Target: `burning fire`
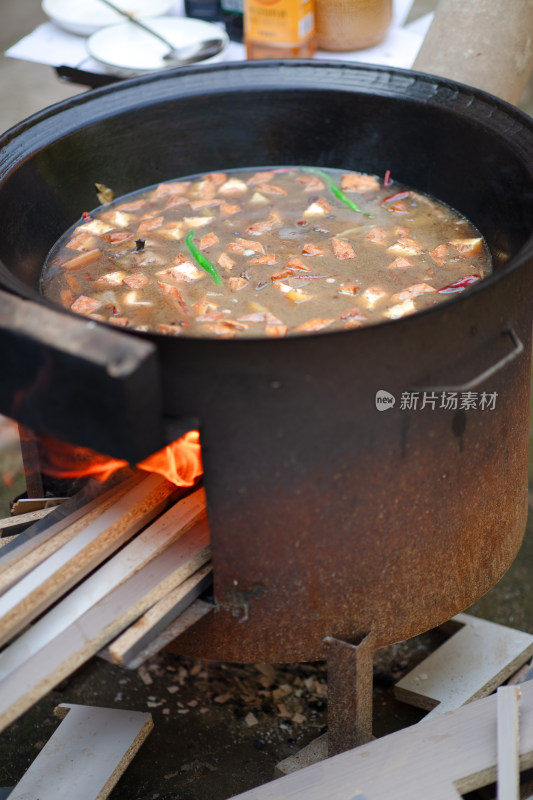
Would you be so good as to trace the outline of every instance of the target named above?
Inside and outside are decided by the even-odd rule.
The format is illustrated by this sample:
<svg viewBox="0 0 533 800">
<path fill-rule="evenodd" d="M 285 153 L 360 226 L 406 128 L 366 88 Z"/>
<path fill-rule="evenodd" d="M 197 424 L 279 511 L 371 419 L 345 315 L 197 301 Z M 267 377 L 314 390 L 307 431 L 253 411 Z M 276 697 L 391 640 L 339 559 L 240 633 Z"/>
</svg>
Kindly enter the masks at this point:
<svg viewBox="0 0 533 800">
<path fill-rule="evenodd" d="M 92 477 L 104 483 L 115 471 L 129 466 L 128 461 L 113 459 L 86 448 L 71 445 L 46 437 L 39 437 L 41 454 L 41 468 L 45 474 L 58 478 L 69 478 Z M 160 474 L 170 482 L 178 486 L 192 486 L 203 471 L 201 456 L 200 436 L 198 431 L 190 431 L 181 438 L 137 464 L 139 469 Z"/>
<path fill-rule="evenodd" d="M 149 472 L 154 472 L 162 475 L 178 486 L 191 486 L 203 472 L 201 456 L 200 436 L 198 431 L 190 431 L 175 442 L 152 455 L 138 464 L 139 468 Z"/>
</svg>

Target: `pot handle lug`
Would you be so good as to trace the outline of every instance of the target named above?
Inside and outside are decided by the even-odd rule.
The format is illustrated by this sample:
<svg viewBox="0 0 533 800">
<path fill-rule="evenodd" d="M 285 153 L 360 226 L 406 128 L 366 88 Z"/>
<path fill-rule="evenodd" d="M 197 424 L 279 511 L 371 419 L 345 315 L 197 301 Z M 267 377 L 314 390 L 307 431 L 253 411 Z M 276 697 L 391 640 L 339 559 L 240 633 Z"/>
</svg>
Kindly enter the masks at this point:
<svg viewBox="0 0 533 800">
<path fill-rule="evenodd" d="M 510 353 L 500 359 L 491 366 L 468 381 L 462 384 L 447 386 L 418 387 L 412 390 L 414 392 L 457 393 L 469 391 L 475 388 L 497 373 L 508 364 L 520 356 L 524 351 L 524 345 L 512 327 L 507 325 L 501 331 L 502 335 L 508 335 L 512 341 L 513 347 Z"/>
</svg>

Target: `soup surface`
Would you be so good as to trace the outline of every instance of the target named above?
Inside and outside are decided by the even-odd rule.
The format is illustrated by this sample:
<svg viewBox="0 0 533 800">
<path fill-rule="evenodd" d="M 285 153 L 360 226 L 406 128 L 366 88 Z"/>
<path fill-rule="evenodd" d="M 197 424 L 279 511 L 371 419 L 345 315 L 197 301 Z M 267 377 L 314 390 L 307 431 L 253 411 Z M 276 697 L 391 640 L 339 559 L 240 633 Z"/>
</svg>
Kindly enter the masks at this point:
<svg viewBox="0 0 533 800">
<path fill-rule="evenodd" d="M 479 232 L 463 216 L 436 200 L 392 181 L 387 173 L 383 178 L 362 173 L 299 167 L 270 168 L 197 175 L 147 188 L 108 203 L 87 214 L 64 235 L 49 254 L 42 277 L 42 292 L 46 297 L 92 319 L 137 330 L 198 337 L 276 337 L 358 327 L 408 315 L 467 289 L 492 270 L 489 251 Z"/>
</svg>

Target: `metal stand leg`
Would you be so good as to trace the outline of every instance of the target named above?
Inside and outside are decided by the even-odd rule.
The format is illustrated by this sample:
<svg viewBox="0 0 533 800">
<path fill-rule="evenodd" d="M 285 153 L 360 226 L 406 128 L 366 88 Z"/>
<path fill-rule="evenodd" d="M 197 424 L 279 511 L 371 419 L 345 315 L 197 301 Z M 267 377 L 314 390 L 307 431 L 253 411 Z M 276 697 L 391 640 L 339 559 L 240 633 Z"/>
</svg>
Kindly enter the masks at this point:
<svg viewBox="0 0 533 800">
<path fill-rule="evenodd" d="M 328 690 L 328 755 L 332 756 L 370 741 L 372 737 L 373 656 L 374 652 L 374 637 L 370 632 L 353 645 L 330 636 L 323 639 L 327 649 Z"/>
</svg>

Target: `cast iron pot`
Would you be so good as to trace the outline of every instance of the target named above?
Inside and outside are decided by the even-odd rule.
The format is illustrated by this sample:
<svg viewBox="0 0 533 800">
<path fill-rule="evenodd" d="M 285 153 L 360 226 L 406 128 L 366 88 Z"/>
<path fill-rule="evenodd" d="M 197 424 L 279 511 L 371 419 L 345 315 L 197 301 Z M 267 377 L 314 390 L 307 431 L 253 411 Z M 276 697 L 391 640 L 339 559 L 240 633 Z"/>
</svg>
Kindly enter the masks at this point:
<svg viewBox="0 0 533 800">
<path fill-rule="evenodd" d="M 292 61 L 241 63 L 168 72 L 95 91 L 50 108 L 7 133 L 0 143 L 1 284 L 43 311 L 38 291 L 40 268 L 51 244 L 86 210 L 95 206 L 93 181 L 105 183 L 119 195 L 153 183 L 191 173 L 245 166 L 300 164 L 358 169 L 381 175 L 389 168 L 394 178 L 446 201 L 471 219 L 486 237 L 494 258 L 496 272 L 466 294 L 411 317 L 358 330 L 277 340 L 221 341 L 146 337 L 155 347 L 164 415 L 179 420 L 194 420 L 200 425 L 213 552 L 217 608 L 176 643 L 180 652 L 233 661 L 284 661 L 322 658 L 326 635 L 350 640 L 371 632 L 376 647 L 404 639 L 445 621 L 483 595 L 507 570 L 519 548 L 526 522 L 531 314 L 533 251 L 533 124 L 524 114 L 489 95 L 449 81 L 407 71 L 337 63 Z M 47 386 L 33 405 L 33 427 L 61 429 L 47 414 L 47 390 L 57 397 L 56 383 Z M 89 398 L 67 402 L 81 441 L 83 422 L 96 416 Z M 75 324 L 88 331 L 91 324 L 51 310 L 52 325 Z M 111 435 L 113 422 L 129 410 L 118 407 L 96 422 Z M 394 407 L 379 411 L 374 398 L 381 389 L 397 398 Z M 440 408 L 444 390 L 457 393 L 458 408 Z M 43 377 L 27 354 L 34 386 Z M 479 407 L 462 407 L 466 391 Z M 54 375 L 55 361 L 50 358 L 45 374 Z M 418 392 L 418 409 L 405 401 Z M 480 408 L 483 392 L 494 407 Z M 131 334 L 112 332 L 126 342 Z"/>
</svg>

